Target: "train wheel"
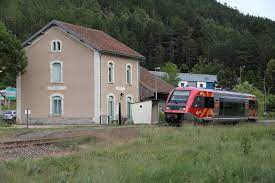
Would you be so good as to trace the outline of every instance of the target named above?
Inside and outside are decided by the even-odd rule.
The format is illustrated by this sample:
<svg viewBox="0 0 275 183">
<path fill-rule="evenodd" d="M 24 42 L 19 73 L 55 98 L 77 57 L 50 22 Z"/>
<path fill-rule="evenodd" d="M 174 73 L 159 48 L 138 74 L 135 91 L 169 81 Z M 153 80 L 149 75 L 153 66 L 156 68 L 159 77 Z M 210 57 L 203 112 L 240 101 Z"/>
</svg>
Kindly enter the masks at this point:
<svg viewBox="0 0 275 183">
<path fill-rule="evenodd" d="M 240 122 L 233 122 L 233 124 L 232 122 L 233 126 L 235 126 Z"/>
<path fill-rule="evenodd" d="M 207 125 L 212 126 L 214 125 L 214 121 L 209 121 L 208 120 Z"/>
<path fill-rule="evenodd" d="M 179 121 L 177 125 L 177 127 L 182 127 L 183 123 L 182 121 Z"/>
</svg>

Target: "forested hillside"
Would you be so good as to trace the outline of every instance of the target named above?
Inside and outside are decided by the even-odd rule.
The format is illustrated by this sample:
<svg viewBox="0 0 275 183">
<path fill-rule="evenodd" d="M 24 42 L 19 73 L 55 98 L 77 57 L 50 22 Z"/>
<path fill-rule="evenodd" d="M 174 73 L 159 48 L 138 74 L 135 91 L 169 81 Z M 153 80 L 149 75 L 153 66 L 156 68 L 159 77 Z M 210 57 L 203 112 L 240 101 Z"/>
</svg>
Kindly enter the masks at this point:
<svg viewBox="0 0 275 183">
<path fill-rule="evenodd" d="M 214 0 L 39 0 L 1 0 L 1 11 L 0 13 L 1 19 L 12 32 L 16 34 L 19 39 L 24 40 L 33 33 L 53 19 L 57 19 L 63 21 L 102 30 L 128 45 L 144 55 L 147 59 L 143 64 L 146 68 L 151 69 L 158 66 L 163 66 L 165 62 L 170 61 L 174 63 L 180 68 L 182 72 L 189 72 L 218 74 L 222 84 L 226 87 L 233 87 L 238 81 L 240 66 L 246 66 L 243 70 L 243 78 L 261 88 L 267 65 L 270 59 L 275 58 L 275 23 L 267 19 L 249 16 L 245 16 L 236 10 L 218 3 Z"/>
</svg>

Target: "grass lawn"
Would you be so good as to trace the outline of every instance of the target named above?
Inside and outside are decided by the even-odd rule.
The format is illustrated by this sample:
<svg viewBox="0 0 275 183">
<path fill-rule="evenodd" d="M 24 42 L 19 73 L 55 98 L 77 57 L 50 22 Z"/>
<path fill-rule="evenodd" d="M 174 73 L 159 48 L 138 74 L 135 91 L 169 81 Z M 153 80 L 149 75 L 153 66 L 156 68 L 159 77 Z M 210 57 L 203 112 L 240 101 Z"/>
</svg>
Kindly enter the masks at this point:
<svg viewBox="0 0 275 183">
<path fill-rule="evenodd" d="M 44 130 L 42 129 L 35 129 L 19 128 L 13 128 L 11 124 L 11 123 L 8 122 L 4 120 L 0 119 L 0 140 L 8 136 L 17 134 L 24 133 L 29 131 L 33 131 Z"/>
<path fill-rule="evenodd" d="M 0 164 L 0 182 L 101 182 L 123 182 L 127 183 L 136 182 L 230 182 L 275 182 L 275 130 L 274 126 L 250 125 L 195 127 L 190 125 L 177 128 L 140 127 L 140 137 L 127 143 L 123 143 L 99 145 L 91 145 L 84 151 L 63 157 L 50 157 L 36 160 L 26 159 L 21 159 L 10 161 L 2 161 Z"/>
<path fill-rule="evenodd" d="M 8 127 L 11 127 L 11 124 L 10 124 L 5 121 L 1 119 L 0 120 L 0 139 L 12 134 L 16 132 L 22 131 L 22 129 L 18 129 L 10 128 Z"/>
</svg>

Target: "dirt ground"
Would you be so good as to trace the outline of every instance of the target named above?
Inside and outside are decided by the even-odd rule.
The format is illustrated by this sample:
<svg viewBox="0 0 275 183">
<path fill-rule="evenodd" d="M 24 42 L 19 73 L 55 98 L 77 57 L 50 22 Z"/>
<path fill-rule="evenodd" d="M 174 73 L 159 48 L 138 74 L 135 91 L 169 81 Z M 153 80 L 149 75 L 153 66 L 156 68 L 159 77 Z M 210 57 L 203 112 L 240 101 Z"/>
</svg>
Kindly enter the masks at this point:
<svg viewBox="0 0 275 183">
<path fill-rule="evenodd" d="M 87 148 L 91 146 L 100 145 L 114 145 L 123 143 L 127 143 L 128 141 L 138 137 L 140 133 L 136 127 L 120 127 L 118 128 L 91 128 L 87 129 L 83 128 L 69 129 L 60 129 L 37 131 L 28 131 L 11 135 L 4 139 L 1 139 L 0 142 L 30 140 L 36 139 L 51 138 L 62 138 L 61 142 L 45 145 L 34 146 L 18 147 L 12 148 L 0 149 L 0 160 L 8 160 L 20 158 L 41 158 L 47 156 L 62 156 L 74 153 Z"/>
</svg>

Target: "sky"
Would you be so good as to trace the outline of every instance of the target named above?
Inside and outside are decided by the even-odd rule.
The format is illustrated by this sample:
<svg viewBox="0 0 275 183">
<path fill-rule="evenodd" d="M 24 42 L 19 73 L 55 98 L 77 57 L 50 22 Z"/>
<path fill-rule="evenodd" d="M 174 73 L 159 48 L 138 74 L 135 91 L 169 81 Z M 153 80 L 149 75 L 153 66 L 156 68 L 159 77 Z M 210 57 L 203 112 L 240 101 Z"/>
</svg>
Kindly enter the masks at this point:
<svg viewBox="0 0 275 183">
<path fill-rule="evenodd" d="M 235 8 L 236 7 L 241 12 L 245 14 L 255 15 L 256 16 L 265 17 L 271 19 L 275 21 L 275 0 L 216 0 L 222 3 L 226 3 L 230 6 Z"/>
</svg>

